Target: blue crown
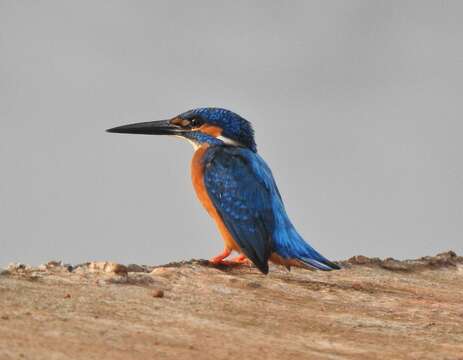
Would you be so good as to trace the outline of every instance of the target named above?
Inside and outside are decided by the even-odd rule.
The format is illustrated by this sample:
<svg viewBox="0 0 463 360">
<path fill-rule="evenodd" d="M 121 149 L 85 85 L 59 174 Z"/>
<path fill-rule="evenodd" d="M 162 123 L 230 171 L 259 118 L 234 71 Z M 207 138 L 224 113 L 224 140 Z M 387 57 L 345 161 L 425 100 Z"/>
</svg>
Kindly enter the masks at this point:
<svg viewBox="0 0 463 360">
<path fill-rule="evenodd" d="M 220 108 L 204 107 L 206 108 L 199 108 L 188 111 L 179 116 L 186 119 L 199 118 L 202 122 L 214 125 L 219 127 L 223 130 L 221 135 L 237 142 L 247 147 L 256 153 L 257 149 L 254 137 L 254 131 L 250 122 L 240 116 L 232 111 Z"/>
</svg>

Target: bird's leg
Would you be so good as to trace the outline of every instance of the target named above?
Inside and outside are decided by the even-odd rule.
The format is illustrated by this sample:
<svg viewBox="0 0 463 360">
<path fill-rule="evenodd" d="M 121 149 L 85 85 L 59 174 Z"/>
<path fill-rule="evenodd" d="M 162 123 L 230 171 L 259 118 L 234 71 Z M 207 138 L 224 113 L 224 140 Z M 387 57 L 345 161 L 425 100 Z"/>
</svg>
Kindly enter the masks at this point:
<svg viewBox="0 0 463 360">
<path fill-rule="evenodd" d="M 227 248 L 225 248 L 222 253 L 210 259 L 209 262 L 213 264 L 218 265 L 216 264 L 227 263 L 223 260 L 226 258 L 231 254 L 231 250 Z"/>
<path fill-rule="evenodd" d="M 250 264 L 250 262 L 248 258 L 243 254 L 240 254 L 240 255 L 230 260 L 230 262 L 237 264 Z"/>
</svg>

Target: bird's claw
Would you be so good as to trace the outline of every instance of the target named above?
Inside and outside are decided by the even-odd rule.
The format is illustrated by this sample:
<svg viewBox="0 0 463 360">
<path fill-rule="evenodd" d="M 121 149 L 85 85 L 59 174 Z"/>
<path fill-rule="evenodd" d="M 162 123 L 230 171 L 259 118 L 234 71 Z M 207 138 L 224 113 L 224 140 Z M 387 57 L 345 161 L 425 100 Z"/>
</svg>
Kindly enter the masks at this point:
<svg viewBox="0 0 463 360">
<path fill-rule="evenodd" d="M 249 259 L 244 255 L 240 255 L 230 260 L 230 262 L 236 265 L 251 265 L 251 263 Z"/>
<path fill-rule="evenodd" d="M 249 265 L 251 264 L 249 260 L 244 255 L 240 255 L 230 260 L 225 260 L 223 256 L 223 254 L 217 256 L 210 259 L 209 262 L 210 263 L 214 265 L 231 266 Z"/>
</svg>

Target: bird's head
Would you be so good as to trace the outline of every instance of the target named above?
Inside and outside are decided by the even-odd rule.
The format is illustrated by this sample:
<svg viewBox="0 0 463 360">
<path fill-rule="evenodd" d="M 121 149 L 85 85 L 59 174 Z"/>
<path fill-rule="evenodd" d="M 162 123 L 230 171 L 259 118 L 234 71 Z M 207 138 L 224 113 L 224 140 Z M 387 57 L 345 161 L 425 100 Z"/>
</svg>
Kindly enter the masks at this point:
<svg viewBox="0 0 463 360">
<path fill-rule="evenodd" d="M 195 147 L 200 146 L 205 143 L 212 145 L 225 145 L 246 147 L 256 152 L 256 146 L 254 138 L 254 132 L 250 122 L 233 112 L 225 109 L 217 108 L 199 108 L 187 111 L 168 120 L 155 121 L 131 124 L 117 127 L 107 130 L 108 132 L 117 133 L 145 134 L 156 135 L 172 135 L 182 137 L 192 142 Z"/>
</svg>

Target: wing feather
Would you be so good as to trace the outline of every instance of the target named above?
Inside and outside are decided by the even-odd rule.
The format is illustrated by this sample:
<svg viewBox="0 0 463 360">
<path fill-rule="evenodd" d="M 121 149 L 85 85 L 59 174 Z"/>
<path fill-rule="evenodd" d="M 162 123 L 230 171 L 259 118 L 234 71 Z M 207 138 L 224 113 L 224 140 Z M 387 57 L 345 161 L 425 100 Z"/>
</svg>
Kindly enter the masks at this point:
<svg viewBox="0 0 463 360">
<path fill-rule="evenodd" d="M 272 235 L 274 227 L 274 219 L 272 205 L 272 193 L 269 188 L 266 173 L 269 168 L 260 168 L 255 158 L 255 153 L 244 148 L 226 147 L 211 148 L 205 159 L 204 183 L 209 196 L 221 217 L 225 225 L 245 255 L 264 273 L 268 273 L 268 262 L 272 249 Z M 269 178 L 273 183 L 273 178 Z"/>
</svg>

